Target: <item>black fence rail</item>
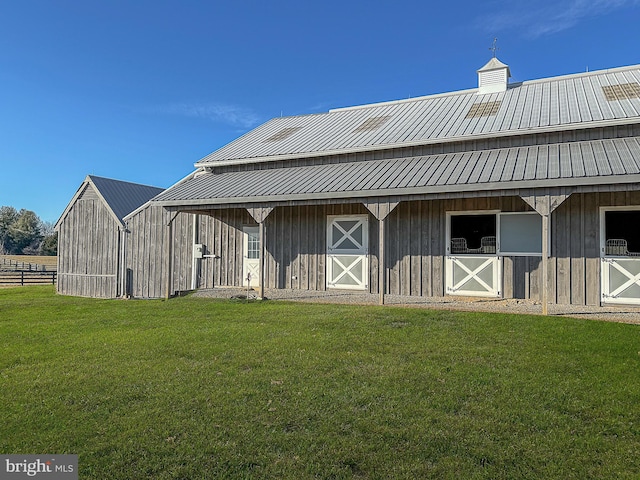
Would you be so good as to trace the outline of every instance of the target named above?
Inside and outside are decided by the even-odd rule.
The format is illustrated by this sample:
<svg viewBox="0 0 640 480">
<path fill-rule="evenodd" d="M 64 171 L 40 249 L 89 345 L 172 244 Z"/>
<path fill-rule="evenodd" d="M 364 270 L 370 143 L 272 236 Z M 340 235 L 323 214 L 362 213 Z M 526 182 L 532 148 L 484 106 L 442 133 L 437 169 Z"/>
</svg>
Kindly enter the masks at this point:
<svg viewBox="0 0 640 480">
<path fill-rule="evenodd" d="M 5 271 L 7 270 L 10 271 L 49 272 L 56 271 L 56 266 L 48 266 L 42 264 L 32 263 L 17 261 L 10 259 L 2 258 L 0 261 L 0 270 Z"/>
<path fill-rule="evenodd" d="M 0 272 L 0 286 L 18 286 L 33 285 L 54 284 L 58 273 L 54 271 L 49 272 L 35 271 L 26 271 L 22 270 L 13 272 L 9 271 Z"/>
</svg>

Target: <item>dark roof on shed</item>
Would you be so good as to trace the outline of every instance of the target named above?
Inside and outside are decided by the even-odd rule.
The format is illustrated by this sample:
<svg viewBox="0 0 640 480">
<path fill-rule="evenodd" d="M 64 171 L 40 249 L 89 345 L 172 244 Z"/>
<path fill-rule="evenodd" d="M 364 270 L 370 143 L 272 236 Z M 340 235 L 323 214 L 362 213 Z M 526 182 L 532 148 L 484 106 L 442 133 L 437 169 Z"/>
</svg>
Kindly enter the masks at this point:
<svg viewBox="0 0 640 480">
<path fill-rule="evenodd" d="M 94 186 L 102 196 L 107 204 L 118 218 L 121 222 L 124 217 L 157 195 L 161 193 L 164 189 L 156 187 L 90 175 L 86 178 L 92 182 Z"/>
<path fill-rule="evenodd" d="M 91 175 L 88 175 L 68 205 L 56 224 L 56 228 L 65 217 L 74 204 L 90 184 L 111 211 L 116 220 L 122 225 L 124 217 L 165 190 L 161 188 Z"/>
</svg>

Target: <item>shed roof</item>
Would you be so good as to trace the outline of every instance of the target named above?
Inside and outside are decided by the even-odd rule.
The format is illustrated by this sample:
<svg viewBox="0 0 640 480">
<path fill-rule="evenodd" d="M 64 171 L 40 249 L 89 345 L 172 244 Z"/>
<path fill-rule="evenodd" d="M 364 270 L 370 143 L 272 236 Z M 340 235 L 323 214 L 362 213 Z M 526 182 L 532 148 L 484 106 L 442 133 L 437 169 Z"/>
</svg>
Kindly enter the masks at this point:
<svg viewBox="0 0 640 480">
<path fill-rule="evenodd" d="M 640 123 L 640 65 L 511 84 L 505 92 L 478 95 L 475 89 L 390 102 L 333 110 L 326 113 L 278 118 L 269 121 L 200 160 L 195 167 L 205 167 L 258 162 L 364 151 L 501 136 L 515 135 L 620 124 Z"/>
<path fill-rule="evenodd" d="M 111 211 L 115 219 L 122 225 L 124 217 L 163 191 L 162 188 L 106 178 L 93 175 L 88 175 L 59 219 L 56 226 L 64 219 L 69 211 L 85 189 L 90 185 L 94 188 L 99 197 L 104 201 L 106 205 Z"/>
<path fill-rule="evenodd" d="M 99 192 L 117 217 L 121 220 L 127 215 L 152 198 L 161 193 L 164 189 L 156 187 L 112 179 L 90 175 L 86 178 L 91 181 L 94 186 Z"/>
<path fill-rule="evenodd" d="M 230 204 L 257 202 L 306 200 L 324 198 L 350 198 L 454 192 L 485 191 L 501 189 L 521 189 L 636 182 L 640 181 L 640 136 L 612 139 L 516 147 L 365 161 L 220 173 L 199 173 L 159 195 L 154 201 L 166 206 Z"/>
</svg>

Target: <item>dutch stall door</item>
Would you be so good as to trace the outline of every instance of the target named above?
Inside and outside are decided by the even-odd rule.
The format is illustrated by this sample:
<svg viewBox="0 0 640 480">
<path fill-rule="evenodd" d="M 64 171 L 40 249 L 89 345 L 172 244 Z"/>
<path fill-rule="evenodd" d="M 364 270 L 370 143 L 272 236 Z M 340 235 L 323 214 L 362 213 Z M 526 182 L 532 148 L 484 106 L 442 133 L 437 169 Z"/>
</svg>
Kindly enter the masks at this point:
<svg viewBox="0 0 640 480">
<path fill-rule="evenodd" d="M 369 273 L 368 264 L 368 218 L 365 214 L 358 216 L 329 216 L 327 224 L 327 288 L 363 290 L 367 290 Z"/>
<path fill-rule="evenodd" d="M 606 207 L 601 209 L 601 303 L 640 304 L 640 236 L 638 232 L 638 225 L 640 221 L 640 207 Z"/>
</svg>

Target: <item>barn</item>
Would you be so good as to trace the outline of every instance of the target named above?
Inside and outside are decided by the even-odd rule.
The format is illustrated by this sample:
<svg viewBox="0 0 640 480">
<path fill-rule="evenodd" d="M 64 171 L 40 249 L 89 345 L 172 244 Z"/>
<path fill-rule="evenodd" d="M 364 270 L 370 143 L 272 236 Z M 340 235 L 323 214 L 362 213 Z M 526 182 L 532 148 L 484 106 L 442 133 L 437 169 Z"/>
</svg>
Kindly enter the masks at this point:
<svg viewBox="0 0 640 480">
<path fill-rule="evenodd" d="M 452 295 L 532 299 L 547 303 L 587 305 L 640 303 L 640 104 L 640 65 L 509 84 L 510 68 L 495 57 L 479 70 L 477 88 L 429 96 L 331 110 L 327 113 L 274 118 L 197 162 L 195 172 L 154 198 L 147 207 L 126 219 L 141 226 L 131 231 L 145 232 L 142 223 L 160 224 L 155 251 L 163 267 L 140 273 L 166 297 L 184 289 L 253 284 L 262 296 L 264 288 L 323 290 L 339 289 L 377 293 L 382 304 L 387 293 L 426 297 Z M 156 209 L 157 220 L 138 219 Z M 143 272 L 143 262 L 137 262 L 130 270 Z"/>
<path fill-rule="evenodd" d="M 58 236 L 58 271 L 57 292 L 66 295 L 106 298 L 115 298 L 123 295 L 126 290 L 123 273 L 123 259 L 126 230 L 123 218 L 164 190 L 159 188 L 89 175 L 85 179 L 55 225 Z"/>
</svg>

